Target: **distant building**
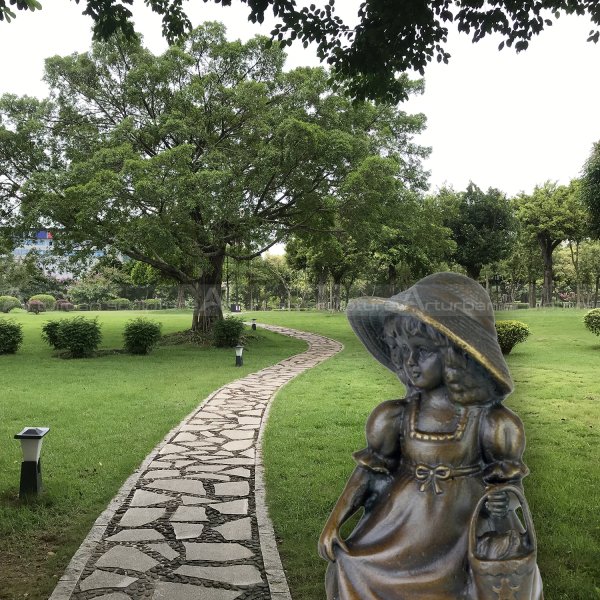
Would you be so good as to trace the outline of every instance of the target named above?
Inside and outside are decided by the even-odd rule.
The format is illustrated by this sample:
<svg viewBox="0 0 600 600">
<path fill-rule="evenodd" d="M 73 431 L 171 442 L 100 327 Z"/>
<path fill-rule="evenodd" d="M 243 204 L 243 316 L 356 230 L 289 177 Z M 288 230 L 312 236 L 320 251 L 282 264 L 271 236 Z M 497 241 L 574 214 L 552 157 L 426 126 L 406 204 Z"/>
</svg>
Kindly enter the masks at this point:
<svg viewBox="0 0 600 600">
<path fill-rule="evenodd" d="M 54 234 L 50 231 L 38 231 L 35 235 L 28 239 L 22 241 L 21 245 L 15 248 L 12 253 L 16 260 L 23 260 L 30 252 L 34 251 L 41 257 L 54 258 L 54 260 L 49 260 L 43 261 L 44 272 L 48 275 L 60 280 L 70 279 L 74 276 L 66 267 L 66 260 L 61 256 L 53 256 L 54 244 Z M 102 250 L 96 250 L 92 256 L 92 262 L 94 262 L 106 253 Z"/>
</svg>

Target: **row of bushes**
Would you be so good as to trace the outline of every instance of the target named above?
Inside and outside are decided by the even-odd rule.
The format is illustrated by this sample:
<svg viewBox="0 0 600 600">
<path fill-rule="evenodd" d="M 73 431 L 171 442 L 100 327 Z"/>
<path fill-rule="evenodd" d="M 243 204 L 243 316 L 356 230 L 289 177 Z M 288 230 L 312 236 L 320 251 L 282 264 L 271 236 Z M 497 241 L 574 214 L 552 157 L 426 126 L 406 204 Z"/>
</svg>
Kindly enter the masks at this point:
<svg viewBox="0 0 600 600">
<path fill-rule="evenodd" d="M 74 318 L 48 321 L 42 327 L 42 339 L 56 350 L 63 351 L 73 358 L 80 358 L 92 355 L 97 349 L 102 339 L 101 328 L 97 318 L 89 319 L 79 316 Z M 127 322 L 123 334 L 125 350 L 132 354 L 147 354 L 159 342 L 161 335 L 161 324 L 143 317 L 139 317 Z M 232 347 L 239 343 L 245 326 L 241 319 L 233 317 L 218 321 L 213 330 L 213 344 L 219 347 Z M 12 320 L 0 319 L 0 354 L 15 353 L 23 342 L 22 325 Z"/>
<path fill-rule="evenodd" d="M 91 356 L 97 349 L 102 339 L 101 326 L 96 319 L 89 319 L 79 316 L 74 318 L 46 322 L 42 327 L 42 339 L 56 350 L 63 351 L 71 358 L 80 358 Z M 147 354 L 159 342 L 161 335 L 161 324 L 141 317 L 128 321 L 123 334 L 125 350 L 132 354 Z M 0 319 L 0 354 L 16 353 L 23 340 L 22 325 L 12 320 Z"/>
<path fill-rule="evenodd" d="M 149 309 L 157 309 L 162 308 L 164 302 L 160 299 L 151 299 L 132 301 L 126 298 L 116 298 L 105 302 L 97 303 L 83 303 L 76 305 L 64 299 L 56 299 L 52 296 L 47 294 L 39 294 L 31 297 L 24 307 L 19 299 L 13 296 L 0 296 L 0 312 L 8 313 L 15 308 L 25 308 L 30 312 L 37 313 L 54 310 L 64 311 L 81 310 L 91 310 L 95 309 L 104 310 L 115 310 L 130 309 L 134 307 Z"/>
</svg>

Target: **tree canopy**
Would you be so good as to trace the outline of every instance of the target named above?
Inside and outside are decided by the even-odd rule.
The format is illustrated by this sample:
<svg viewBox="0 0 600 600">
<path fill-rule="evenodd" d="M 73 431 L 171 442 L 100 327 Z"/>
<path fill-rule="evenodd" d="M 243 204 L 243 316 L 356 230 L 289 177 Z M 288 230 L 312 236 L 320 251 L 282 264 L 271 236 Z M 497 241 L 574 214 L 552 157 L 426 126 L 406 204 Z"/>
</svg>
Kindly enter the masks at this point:
<svg viewBox="0 0 600 600">
<path fill-rule="evenodd" d="M 485 192 L 471 182 L 464 192 L 457 193 L 447 189 L 441 190 L 436 199 L 443 213 L 444 224 L 452 231 L 452 237 L 456 244 L 453 259 L 464 268 L 469 276 L 477 280 L 483 267 L 488 264 L 494 263 L 507 257 L 515 240 L 517 224 L 509 201 L 503 193 L 491 187 Z"/>
<path fill-rule="evenodd" d="M 600 238 L 600 142 L 594 144 L 592 151 L 584 166 L 581 182 L 581 196 L 589 211 L 590 215 L 590 226 L 592 234 L 597 238 Z"/>
<path fill-rule="evenodd" d="M 56 228 L 55 241 L 71 252 L 110 246 L 125 255 L 153 266 L 165 275 L 192 288 L 198 304 L 193 326 L 207 329 L 221 315 L 220 294 L 224 257 L 246 260 L 259 255 L 293 231 L 321 227 L 328 212 L 348 214 L 369 209 L 371 174 L 375 164 L 384 163 L 401 186 L 421 188 L 425 182 L 419 159 L 427 152 L 412 143 L 412 136 L 424 127 L 424 116 L 410 116 L 394 107 L 352 102 L 331 90 L 325 70 L 303 68 L 283 73 L 284 54 L 278 44 L 266 49 L 265 38 L 256 37 L 246 43 L 226 41 L 224 26 L 212 22 L 193 31 L 184 41 L 157 57 L 144 48 L 136 37 L 128 40 L 119 35 L 106 42 L 96 42 L 90 52 L 48 59 L 45 78 L 51 90 L 51 99 L 42 101 L 8 95 L 0 99 L 0 207 L 12 210 L 23 231 L 41 226 Z"/>
<path fill-rule="evenodd" d="M 337 78 L 346 82 L 349 93 L 356 98 L 368 98 L 394 102 L 406 98 L 406 78 L 399 74 L 413 71 L 422 74 L 427 64 L 433 60 L 447 62 L 450 57 L 446 47 L 450 25 L 470 36 L 476 42 L 491 34 L 498 34 L 500 41 L 499 47 L 512 46 L 518 52 L 526 49 L 533 37 L 548 27 L 562 14 L 589 15 L 594 25 L 600 25 L 600 4 L 595 0 L 488 0 L 366 0 L 359 5 L 357 26 L 349 27 L 335 12 L 336 0 L 330 0 L 322 5 L 298 6 L 294 0 L 238 0 L 248 7 L 249 21 L 262 22 L 269 8 L 280 22 L 272 32 L 273 38 L 290 45 L 295 39 L 304 44 L 315 43 L 319 57 L 330 65 Z M 94 20 L 94 34 L 97 39 L 106 39 L 118 31 L 130 36 L 134 34 L 130 6 L 134 0 L 73 0 L 86 6 L 84 12 Z M 171 42 L 191 27 L 183 6 L 183 0 L 144 0 L 162 19 L 164 36 Z M 8 5 L 21 10 L 39 8 L 38 0 L 0 0 L 0 18 L 14 16 Z M 599 29 L 592 29 L 587 40 L 597 42 L 600 37 Z M 213 0 L 225 6 L 231 5 L 233 0 Z"/>
</svg>

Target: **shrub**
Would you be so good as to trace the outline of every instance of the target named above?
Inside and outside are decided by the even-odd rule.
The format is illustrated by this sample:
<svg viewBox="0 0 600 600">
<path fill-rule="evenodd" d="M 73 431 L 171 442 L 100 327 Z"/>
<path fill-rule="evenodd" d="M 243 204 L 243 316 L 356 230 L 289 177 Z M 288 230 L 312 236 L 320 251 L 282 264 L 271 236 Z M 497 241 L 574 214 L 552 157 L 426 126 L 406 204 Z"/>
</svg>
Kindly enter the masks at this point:
<svg viewBox="0 0 600 600">
<path fill-rule="evenodd" d="M 36 314 L 38 314 L 45 311 L 45 307 L 44 303 L 38 300 L 30 300 L 27 305 L 27 308 L 28 312 L 32 312 Z"/>
<path fill-rule="evenodd" d="M 0 354 L 12 354 L 16 353 L 23 340 L 22 325 L 11 320 L 5 319 L 0 319 Z"/>
<path fill-rule="evenodd" d="M 529 337 L 530 333 L 529 327 L 525 323 L 514 320 L 509 320 L 505 321 L 500 321 L 496 322 L 496 327 L 499 345 L 503 354 L 508 355 L 516 344 L 523 342 Z"/>
<path fill-rule="evenodd" d="M 86 303 L 81 303 L 76 305 L 75 304 L 75 309 L 78 310 L 89 310 L 89 305 Z"/>
<path fill-rule="evenodd" d="M 584 323 L 587 329 L 596 335 L 600 335 L 600 308 L 596 308 L 587 312 L 584 316 Z"/>
<path fill-rule="evenodd" d="M 516 303 L 516 308 L 519 309 L 529 309 L 530 307 L 529 303 L 527 302 L 520 302 Z"/>
<path fill-rule="evenodd" d="M 44 333 L 48 342 L 57 349 L 63 349 L 68 351 L 71 357 L 78 358 L 89 356 L 96 350 L 101 340 L 101 335 L 100 326 L 96 319 L 90 320 L 80 316 L 70 319 L 65 319 L 55 322 L 58 324 L 51 327 L 51 334 L 45 329 L 47 324 L 44 327 Z"/>
<path fill-rule="evenodd" d="M 123 335 L 125 344 L 125 349 L 132 354 L 147 354 L 157 343 L 161 336 L 161 323 L 156 322 L 142 317 L 140 317 L 127 322 Z"/>
<path fill-rule="evenodd" d="M 241 335 L 244 330 L 244 323 L 241 318 L 233 317 L 230 317 L 216 321 L 213 330 L 213 342 L 216 347 L 232 347 L 237 345 L 240 341 Z"/>
<path fill-rule="evenodd" d="M 39 301 L 43 303 L 46 311 L 50 311 L 55 309 L 56 303 L 57 302 L 54 296 L 47 294 L 38 294 L 31 297 L 28 301 Z"/>
<path fill-rule="evenodd" d="M 143 304 L 145 308 L 150 310 L 155 309 L 160 309 L 163 302 L 159 299 L 148 299 L 143 301 Z"/>
<path fill-rule="evenodd" d="M 74 308 L 74 305 L 68 301 L 63 299 L 64 300 L 57 300 L 56 309 L 59 311 L 71 312 Z"/>
<path fill-rule="evenodd" d="M 127 309 L 131 308 L 131 302 L 129 299 L 125 298 L 116 298 L 112 300 L 110 300 L 108 304 L 119 310 Z"/>
<path fill-rule="evenodd" d="M 4 313 L 8 313 L 14 308 L 21 307 L 21 303 L 16 297 L 10 296 L 0 296 L 0 311 Z"/>
<path fill-rule="evenodd" d="M 42 332 L 41 336 L 44 341 L 56 349 L 62 349 L 59 339 L 59 333 L 58 333 L 61 321 L 47 321 L 42 327 Z"/>
</svg>

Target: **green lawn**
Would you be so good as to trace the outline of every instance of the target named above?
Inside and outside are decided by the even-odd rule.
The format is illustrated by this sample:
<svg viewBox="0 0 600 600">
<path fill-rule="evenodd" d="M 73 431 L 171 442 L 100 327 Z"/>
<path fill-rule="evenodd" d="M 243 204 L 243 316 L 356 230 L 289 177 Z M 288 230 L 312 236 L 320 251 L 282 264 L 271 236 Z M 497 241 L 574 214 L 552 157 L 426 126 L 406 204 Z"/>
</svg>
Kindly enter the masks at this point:
<svg viewBox="0 0 600 600">
<path fill-rule="evenodd" d="M 158 347 L 150 356 L 109 355 L 91 359 L 67 360 L 53 357 L 53 351 L 40 340 L 40 327 L 47 320 L 65 317 L 64 313 L 31 314 L 21 313 L 13 316 L 24 325 L 25 342 L 18 354 L 0 356 L 0 378 L 2 389 L 0 404 L 0 598 L 6 600 L 26 597 L 30 600 L 41 600 L 48 597 L 57 580 L 94 521 L 127 478 L 168 431 L 195 408 L 210 392 L 230 381 L 304 350 L 307 346 L 302 342 L 266 332 L 257 332 L 244 355 L 244 366 L 236 369 L 233 349 L 200 348 L 189 345 Z M 51 426 L 42 449 L 43 474 L 45 491 L 40 501 L 27 506 L 17 500 L 21 455 L 19 444 L 12 436 L 25 426 Z M 159 312 L 125 311 L 85 314 L 99 317 L 104 337 L 102 348 L 122 348 L 122 328 L 128 319 L 141 313 L 163 323 L 163 334 L 186 329 L 191 325 L 191 313 L 172 311 Z"/>
<path fill-rule="evenodd" d="M 545 583 L 545 600 L 590 600 L 600 598 L 600 493 L 598 487 L 600 468 L 600 340 L 585 330 L 582 321 L 583 311 L 557 310 L 523 310 L 499 314 L 500 319 L 519 319 L 529 324 L 532 331 L 530 339 L 513 350 L 508 360 L 516 385 L 516 391 L 507 401 L 508 406 L 518 412 L 525 424 L 528 443 L 525 459 L 532 473 L 525 481 L 526 493 L 535 519 L 539 548 L 538 560 Z M 293 381 L 277 395 L 266 434 L 265 453 L 268 500 L 294 600 L 320 600 L 324 597 L 323 580 L 325 564 L 316 554 L 317 539 L 327 516 L 353 467 L 351 452 L 364 446 L 364 423 L 371 409 L 382 400 L 401 396 L 402 388 L 393 375 L 371 358 L 351 331 L 343 315 L 274 312 L 252 314 L 261 321 L 280 324 L 325 334 L 344 343 L 345 351 Z"/>
</svg>

